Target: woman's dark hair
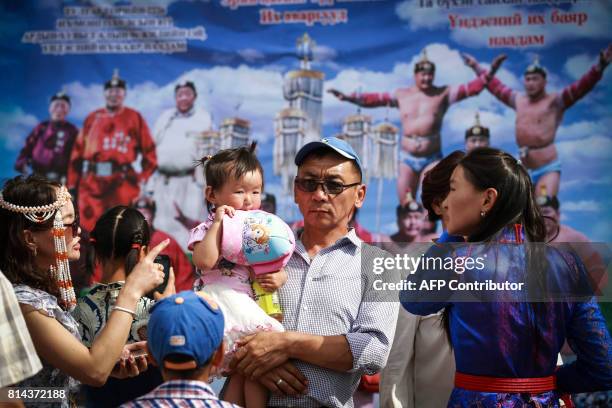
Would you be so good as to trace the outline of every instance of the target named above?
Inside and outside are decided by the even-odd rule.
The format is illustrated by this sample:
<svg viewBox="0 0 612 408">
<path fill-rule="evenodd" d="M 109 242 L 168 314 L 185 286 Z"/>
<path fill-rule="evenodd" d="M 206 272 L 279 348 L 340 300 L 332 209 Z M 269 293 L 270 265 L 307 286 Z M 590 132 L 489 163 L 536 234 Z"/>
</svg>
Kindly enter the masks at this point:
<svg viewBox="0 0 612 408">
<path fill-rule="evenodd" d="M 150 232 L 148 224 L 145 218 L 137 209 L 125 206 L 116 206 L 105 212 L 98 220 L 90 235 L 90 239 L 95 252 L 95 258 L 101 262 L 106 262 L 118 259 L 125 259 L 125 270 L 127 276 L 139 260 L 140 248 L 143 246 L 148 246 L 150 242 Z"/>
<path fill-rule="evenodd" d="M 546 271 L 546 254 L 542 244 L 546 236 L 545 224 L 539 208 L 536 202 L 536 197 L 530 177 L 523 165 L 509 154 L 498 149 L 484 147 L 475 149 L 466 155 L 458 164 L 464 171 L 466 179 L 479 191 L 483 191 L 489 188 L 494 188 L 498 194 L 495 203 L 483 220 L 479 228 L 467 238 L 469 242 L 490 242 L 505 227 L 514 224 L 522 224 L 524 232 L 528 242 L 540 244 L 526 246 L 526 262 L 524 266 L 529 290 L 535 289 L 541 294 L 545 293 L 546 287 L 545 275 Z M 541 332 L 541 327 L 547 327 L 542 321 L 548 318 L 548 309 L 551 304 L 544 302 L 529 302 L 530 307 L 533 311 L 534 319 L 530 320 L 532 332 L 537 333 L 538 342 L 545 342 L 545 333 Z M 442 322 L 450 340 L 450 331 L 449 308 L 446 308 L 443 313 Z"/>
<path fill-rule="evenodd" d="M 197 163 L 204 166 L 204 174 L 206 181 L 206 185 L 211 187 L 214 190 L 219 190 L 229 179 L 239 179 L 246 174 L 255 171 L 259 171 L 262 177 L 262 191 L 263 189 L 263 177 L 264 175 L 263 168 L 256 156 L 255 151 L 257 143 L 253 141 L 249 147 L 245 146 L 222 150 L 217 153 L 213 156 L 205 156 Z M 212 204 L 206 201 L 209 212 L 212 208 Z"/>
<path fill-rule="evenodd" d="M 483 191 L 489 188 L 494 188 L 498 194 L 495 203 L 477 230 L 467 239 L 472 242 L 479 242 L 488 241 L 505 226 L 516 223 L 522 224 L 526 236 L 530 242 L 544 242 L 546 235 L 545 224 L 538 205 L 530 177 L 525 168 L 511 155 L 498 149 L 485 147 L 475 149 L 459 161 L 458 165 L 464 169 L 466 179 L 479 191 Z"/>
<path fill-rule="evenodd" d="M 0 269 L 13 284 L 24 284 L 44 291 L 59 298 L 59 290 L 54 279 L 50 279 L 48 270 L 37 270 L 35 262 L 35 256 L 27 246 L 25 241 L 24 230 L 37 231 L 44 231 L 53 228 L 54 213 L 47 221 L 40 223 L 35 223 L 29 220 L 22 214 L 0 208 L 0 262 Z M 57 198 L 57 190 L 61 184 L 38 176 L 33 175 L 26 178 L 19 176 L 9 180 L 5 184 L 2 191 L 3 199 L 9 203 L 21 206 L 41 206 L 53 203 Z"/>
<path fill-rule="evenodd" d="M 441 217 L 434 212 L 433 205 L 440 205 L 446 198 L 450 190 L 450 178 L 459 161 L 466 155 L 461 151 L 454 151 L 443 159 L 434 167 L 426 173 L 423 179 L 422 184 L 421 198 L 423 206 L 427 211 L 429 220 L 435 223 Z"/>
</svg>

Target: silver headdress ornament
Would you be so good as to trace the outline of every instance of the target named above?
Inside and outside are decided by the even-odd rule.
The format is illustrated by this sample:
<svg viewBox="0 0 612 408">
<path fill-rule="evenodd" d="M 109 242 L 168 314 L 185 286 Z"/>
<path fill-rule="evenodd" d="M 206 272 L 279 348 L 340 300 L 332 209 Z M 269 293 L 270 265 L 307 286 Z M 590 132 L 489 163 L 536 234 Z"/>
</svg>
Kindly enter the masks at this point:
<svg viewBox="0 0 612 408">
<path fill-rule="evenodd" d="M 0 192 L 0 207 L 10 211 L 23 214 L 27 219 L 35 223 L 42 223 L 50 219 L 54 212 L 64 206 L 70 197 L 70 195 L 64 186 L 62 186 L 57 193 L 57 198 L 55 202 L 44 206 L 21 206 L 13 204 L 5 200 L 1 191 Z"/>
<path fill-rule="evenodd" d="M 69 267 L 67 249 L 65 237 L 65 230 L 61 208 L 70 200 L 70 195 L 65 186 L 61 186 L 57 193 L 57 198 L 55 202 L 42 206 L 23 206 L 12 204 L 4 199 L 2 192 L 0 192 L 0 207 L 12 212 L 21 214 L 27 219 L 35 223 L 39 224 L 48 220 L 55 214 L 52 233 L 54 241 L 55 251 L 55 265 L 51 266 L 50 273 L 55 280 L 60 293 L 59 303 L 67 310 L 72 310 L 76 305 L 76 298 L 73 286 Z"/>
</svg>

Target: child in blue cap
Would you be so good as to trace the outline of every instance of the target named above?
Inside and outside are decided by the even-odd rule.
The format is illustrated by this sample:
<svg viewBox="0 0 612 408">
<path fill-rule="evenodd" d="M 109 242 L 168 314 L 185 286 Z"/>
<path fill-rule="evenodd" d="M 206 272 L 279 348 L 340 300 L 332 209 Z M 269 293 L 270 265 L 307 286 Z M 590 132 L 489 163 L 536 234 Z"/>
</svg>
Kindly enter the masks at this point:
<svg viewBox="0 0 612 408">
<path fill-rule="evenodd" d="M 224 355 L 223 335 L 224 331 L 224 318 L 221 309 L 209 298 L 201 292 L 184 291 L 157 302 L 152 308 L 148 326 L 148 336 L 147 349 L 153 360 L 161 369 L 164 383 L 149 393 L 122 406 L 124 408 L 167 406 L 202 407 L 217 407 L 232 408 L 238 406 L 218 399 L 207 383 L 212 370 L 222 363 Z"/>
</svg>

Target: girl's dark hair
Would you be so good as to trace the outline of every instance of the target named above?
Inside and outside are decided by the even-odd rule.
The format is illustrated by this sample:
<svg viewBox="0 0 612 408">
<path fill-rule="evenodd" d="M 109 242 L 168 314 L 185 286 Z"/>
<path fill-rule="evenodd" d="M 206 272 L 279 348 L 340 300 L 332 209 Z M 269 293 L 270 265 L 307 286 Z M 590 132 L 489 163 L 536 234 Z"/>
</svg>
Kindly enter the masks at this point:
<svg viewBox="0 0 612 408">
<path fill-rule="evenodd" d="M 545 249 L 542 244 L 546 236 L 545 224 L 536 200 L 534 189 L 529 175 L 524 167 L 511 155 L 498 149 L 484 147 L 475 149 L 462 158 L 457 165 L 463 168 L 466 178 L 479 192 L 493 187 L 498 193 L 495 203 L 476 231 L 468 237 L 468 242 L 491 242 L 504 227 L 514 224 L 521 224 L 528 242 L 540 244 L 526 245 L 526 262 L 524 266 L 529 290 L 535 289 L 540 293 L 545 293 L 546 287 L 546 258 Z M 533 319 L 529 319 L 531 333 L 536 333 L 538 343 L 545 343 L 545 335 L 540 328 L 548 326 L 544 322 L 548 317 L 549 302 L 530 302 L 529 306 L 533 311 Z M 442 321 L 448 337 L 450 339 L 449 307 L 443 311 Z"/>
<path fill-rule="evenodd" d="M 465 152 L 456 150 L 444 158 L 434 167 L 426 173 L 423 179 L 422 184 L 421 198 L 423 206 L 427 211 L 429 220 L 433 222 L 439 220 L 440 216 L 436 214 L 433 208 L 434 204 L 439 205 L 445 200 L 450 190 L 450 178 L 459 161 L 465 156 Z"/>
<path fill-rule="evenodd" d="M 220 189 L 230 178 L 235 179 L 239 179 L 248 172 L 259 171 L 262 176 L 262 184 L 264 174 L 262 166 L 255 154 L 257 142 L 252 142 L 250 146 L 245 146 L 222 150 L 217 153 L 213 156 L 205 156 L 197 163 L 204 166 L 204 174 L 206 181 L 206 185 L 211 187 L 214 191 Z M 206 201 L 209 212 L 212 208 L 212 204 Z"/>
<path fill-rule="evenodd" d="M 24 230 L 37 231 L 44 231 L 52 228 L 55 213 L 46 221 L 42 223 L 34 223 L 21 214 L 0 208 L 0 262 L 0 269 L 12 284 L 24 284 L 34 288 L 39 289 L 59 298 L 59 290 L 54 279 L 49 279 L 49 270 L 37 270 L 35 262 L 35 256 L 27 246 L 25 241 Z M 57 198 L 57 190 L 61 184 L 38 176 L 33 175 L 26 178 L 19 176 L 9 180 L 5 184 L 2 191 L 3 199 L 12 204 L 23 206 L 42 206 L 55 202 Z"/>
<path fill-rule="evenodd" d="M 125 270 L 127 276 L 139 260 L 140 248 L 143 246 L 148 246 L 150 242 L 150 232 L 148 224 L 143 215 L 136 209 L 125 206 L 116 206 L 105 212 L 98 220 L 90 235 L 90 239 L 95 252 L 95 258 L 101 262 L 105 262 L 112 261 L 116 259 L 125 259 Z"/>
<path fill-rule="evenodd" d="M 459 161 L 458 165 L 463 168 L 467 179 L 477 190 L 482 191 L 493 187 L 498 193 L 496 202 L 484 219 L 477 231 L 469 237 L 469 242 L 479 242 L 488 241 L 505 226 L 517 223 L 522 224 L 526 236 L 530 242 L 544 242 L 546 235 L 545 224 L 538 205 L 530 177 L 525 168 L 513 156 L 498 149 L 488 148 L 476 148 Z"/>
</svg>

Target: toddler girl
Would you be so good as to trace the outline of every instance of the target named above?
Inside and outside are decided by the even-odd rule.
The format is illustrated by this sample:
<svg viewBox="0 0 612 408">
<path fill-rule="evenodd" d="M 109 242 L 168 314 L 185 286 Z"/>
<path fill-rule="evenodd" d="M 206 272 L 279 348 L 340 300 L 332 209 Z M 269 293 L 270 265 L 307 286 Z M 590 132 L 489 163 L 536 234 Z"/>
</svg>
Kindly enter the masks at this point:
<svg viewBox="0 0 612 408">
<path fill-rule="evenodd" d="M 263 185 L 263 168 L 254 153 L 255 143 L 248 148 L 244 147 L 223 150 L 214 155 L 202 159 L 206 181 L 205 196 L 209 212 L 209 218 L 191 231 L 188 247 L 193 251 L 193 261 L 201 275 L 194 284 L 194 290 L 203 290 L 219 304 L 225 316 L 225 339 L 228 352 L 221 372 L 226 369 L 234 350 L 234 342 L 241 337 L 261 330 L 284 331 L 282 324 L 265 313 L 253 299 L 249 267 L 231 262 L 221 257 L 223 226 L 223 216 L 233 217 L 237 210 L 256 210 L 260 208 Z M 268 397 L 265 388 L 258 383 L 237 375 L 232 374 L 223 399 L 238 405 L 250 407 L 265 407 Z M 286 273 L 282 270 L 254 277 L 264 290 L 272 292 L 284 284 L 287 279 Z"/>
</svg>

